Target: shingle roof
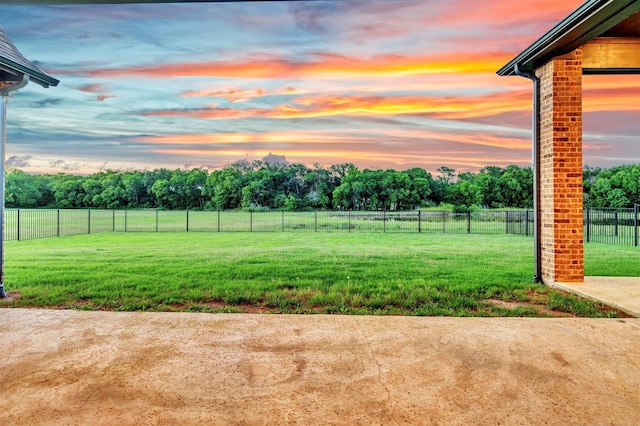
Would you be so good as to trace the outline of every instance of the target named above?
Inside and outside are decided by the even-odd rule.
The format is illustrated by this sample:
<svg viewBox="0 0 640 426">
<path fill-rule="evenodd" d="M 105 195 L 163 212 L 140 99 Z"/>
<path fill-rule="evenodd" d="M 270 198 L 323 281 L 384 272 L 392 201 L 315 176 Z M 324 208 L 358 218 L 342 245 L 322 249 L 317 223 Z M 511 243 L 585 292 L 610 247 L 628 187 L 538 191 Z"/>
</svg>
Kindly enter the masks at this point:
<svg viewBox="0 0 640 426">
<path fill-rule="evenodd" d="M 27 74 L 32 81 L 44 87 L 56 86 L 60 81 L 48 75 L 24 57 L 17 49 L 9 39 L 0 27 L 0 70 L 6 71 L 12 74 Z"/>
<path fill-rule="evenodd" d="M 636 26 L 637 16 L 632 16 L 640 11 L 640 0 L 587 0 L 579 7 L 525 50 L 496 72 L 502 76 L 515 75 L 515 68 L 516 64 L 523 71 L 533 71 L 554 57 L 567 53 L 585 44 L 596 37 L 602 36 L 626 20 L 632 19 L 633 24 L 625 33 L 631 32 L 634 36 L 639 32 Z"/>
</svg>

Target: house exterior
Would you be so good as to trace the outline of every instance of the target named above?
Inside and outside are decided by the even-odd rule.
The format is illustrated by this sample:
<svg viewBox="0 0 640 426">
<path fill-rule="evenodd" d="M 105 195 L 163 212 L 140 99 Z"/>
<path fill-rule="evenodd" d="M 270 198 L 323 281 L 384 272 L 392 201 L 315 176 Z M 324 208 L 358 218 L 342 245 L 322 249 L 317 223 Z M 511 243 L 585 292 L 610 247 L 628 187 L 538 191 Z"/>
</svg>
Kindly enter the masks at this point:
<svg viewBox="0 0 640 426">
<path fill-rule="evenodd" d="M 533 81 L 533 135 L 535 234 L 535 280 L 546 284 L 584 282 L 582 148 L 582 74 L 640 74 L 640 0 L 588 0 L 530 46 L 496 72 L 501 76 L 521 76 Z"/>
</svg>

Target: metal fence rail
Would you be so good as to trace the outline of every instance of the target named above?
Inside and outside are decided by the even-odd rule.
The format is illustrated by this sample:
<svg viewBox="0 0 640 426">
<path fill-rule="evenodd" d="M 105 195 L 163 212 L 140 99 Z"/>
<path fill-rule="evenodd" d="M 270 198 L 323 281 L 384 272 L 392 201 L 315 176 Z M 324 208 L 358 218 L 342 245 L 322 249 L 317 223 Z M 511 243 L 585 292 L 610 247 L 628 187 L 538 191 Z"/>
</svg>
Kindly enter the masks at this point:
<svg viewBox="0 0 640 426">
<path fill-rule="evenodd" d="M 242 211 L 173 211 L 151 210 L 40 210 L 6 209 L 4 240 L 25 240 L 61 236 L 110 232 L 356 232 L 506 234 L 532 236 L 534 231 L 534 213 L 530 211 L 489 211 L 483 210 L 462 214 L 445 211 L 376 211 L 372 212 L 354 211 L 325 211 L 295 212 L 273 211 L 264 212 Z M 585 241 L 638 246 L 638 218 L 640 214 L 640 204 L 632 209 L 585 209 Z"/>
<path fill-rule="evenodd" d="M 639 246 L 638 238 L 639 234 L 638 230 L 640 214 L 640 205 L 637 205 L 633 208 L 589 208 L 585 209 L 585 231 L 584 236 L 586 242 L 598 242 L 607 244 L 628 245 Z"/>
</svg>

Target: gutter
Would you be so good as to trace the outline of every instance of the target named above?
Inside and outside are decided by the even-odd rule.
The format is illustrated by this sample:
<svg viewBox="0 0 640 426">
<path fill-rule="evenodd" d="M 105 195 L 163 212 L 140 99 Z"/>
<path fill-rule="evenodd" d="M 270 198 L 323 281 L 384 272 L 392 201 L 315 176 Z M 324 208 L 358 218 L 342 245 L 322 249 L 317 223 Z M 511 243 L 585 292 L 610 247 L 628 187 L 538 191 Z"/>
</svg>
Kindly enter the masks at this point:
<svg viewBox="0 0 640 426">
<path fill-rule="evenodd" d="M 513 71 L 517 75 L 532 80 L 533 84 L 532 115 L 532 157 L 534 180 L 533 196 L 534 210 L 534 267 L 535 273 L 533 278 L 533 282 L 538 283 L 542 283 L 541 252 L 541 230 L 540 225 L 541 221 L 540 202 L 540 181 L 540 109 L 539 105 L 540 91 L 540 79 L 533 73 L 522 71 L 519 64 L 515 63 Z"/>
<path fill-rule="evenodd" d="M 30 80 L 45 88 L 58 85 L 60 81 L 42 72 L 38 69 L 34 69 L 34 66 L 28 67 L 6 57 L 0 57 L 0 68 L 14 74 L 21 73 L 30 75 Z"/>
<path fill-rule="evenodd" d="M 7 99 L 11 93 L 25 87 L 29 81 L 29 76 L 23 73 L 18 81 L 13 84 L 6 86 L 0 90 L 0 157 L 1 161 L 0 174 L 0 298 L 7 298 L 4 287 L 4 213 L 5 197 L 5 167 L 6 125 L 6 109 Z"/>
</svg>

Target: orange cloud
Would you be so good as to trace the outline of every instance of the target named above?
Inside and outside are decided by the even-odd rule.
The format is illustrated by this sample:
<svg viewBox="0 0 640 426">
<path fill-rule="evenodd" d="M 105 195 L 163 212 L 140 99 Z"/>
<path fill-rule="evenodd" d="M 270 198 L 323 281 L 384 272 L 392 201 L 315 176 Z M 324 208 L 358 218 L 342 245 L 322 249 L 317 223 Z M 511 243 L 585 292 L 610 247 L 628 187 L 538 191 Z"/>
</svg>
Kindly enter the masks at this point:
<svg viewBox="0 0 640 426">
<path fill-rule="evenodd" d="M 399 145 L 406 149 L 431 142 L 446 142 L 456 144 L 460 146 L 477 146 L 498 148 L 511 150 L 528 149 L 530 143 L 528 139 L 522 139 L 490 133 L 474 131 L 470 133 L 461 131 L 453 132 L 446 130 L 439 131 L 424 129 L 385 128 L 347 131 L 331 130 L 290 130 L 255 133 L 241 133 L 184 134 L 136 137 L 135 141 L 151 145 L 187 145 L 191 147 L 199 145 L 208 145 L 209 149 L 216 149 L 221 146 L 226 147 L 233 145 L 268 145 L 279 144 L 285 146 L 289 152 L 297 149 L 308 150 L 311 144 L 314 152 L 325 149 L 332 151 L 343 145 L 359 145 L 365 147 L 373 147 L 382 151 L 389 150 L 385 155 L 391 155 L 408 156 L 405 152 L 400 153 L 396 152 Z"/>
<path fill-rule="evenodd" d="M 100 102 L 101 102 L 107 99 L 115 97 L 114 95 L 110 94 L 103 94 L 108 91 L 103 85 L 99 84 L 89 84 L 81 86 L 76 89 L 83 92 L 92 93 L 103 93 L 96 95 L 94 100 Z"/>
<path fill-rule="evenodd" d="M 467 118 L 492 115 L 507 111 L 524 110 L 528 107 L 530 97 L 525 90 L 515 92 L 504 92 L 490 95 L 450 97 L 440 98 L 431 96 L 407 95 L 365 96 L 346 96 L 328 95 L 308 96 L 295 99 L 289 104 L 275 106 L 267 109 L 261 108 L 236 109 L 213 107 L 191 110 L 168 110 L 143 112 L 147 116 L 182 116 L 205 119 L 233 119 L 257 117 L 265 117 L 279 119 L 325 117 L 343 115 L 354 115 L 391 116 L 403 114 L 425 114 L 440 118 Z"/>
<path fill-rule="evenodd" d="M 187 63 L 174 63 L 116 68 L 76 70 L 72 74 L 98 78 L 115 77 L 137 77 L 160 78 L 194 77 L 240 78 L 263 79 L 304 78 L 321 76 L 339 78 L 350 75 L 369 76 L 399 76 L 446 73 L 469 73 L 492 72 L 511 59 L 511 53 L 467 53 L 458 52 L 452 53 L 418 56 L 407 56 L 386 54 L 364 59 L 329 53 L 318 53 L 311 55 L 308 60 L 292 60 L 282 56 L 264 55 L 254 59 L 241 59 L 234 61 L 218 61 Z M 61 71 L 57 74 L 64 74 L 68 72 Z"/>
<path fill-rule="evenodd" d="M 216 97 L 223 98 L 230 102 L 243 102 L 255 98 L 264 96 L 265 92 L 261 89 L 241 90 L 236 89 L 220 90 L 212 90 L 204 89 L 206 90 L 190 91 L 186 91 L 182 93 L 182 96 L 187 97 Z"/>
<path fill-rule="evenodd" d="M 89 84 L 78 87 L 77 90 L 84 92 L 93 93 L 97 93 L 104 92 L 107 90 L 100 84 Z"/>
<path fill-rule="evenodd" d="M 602 111 L 638 111 L 640 114 L 640 78 L 636 75 L 619 75 L 615 76 L 583 76 L 583 111 L 587 112 Z"/>
<path fill-rule="evenodd" d="M 316 162 L 332 164 L 356 160 L 360 167 L 401 168 L 418 166 L 433 170 L 444 164 L 460 170 L 475 170 L 488 164 L 503 165 L 515 163 L 525 165 L 530 163 L 531 147 L 530 136 L 525 132 L 520 135 L 456 126 L 445 128 L 433 128 L 379 127 L 373 127 L 342 129 L 338 128 L 307 130 L 292 129 L 267 131 L 256 133 L 240 132 L 228 133 L 180 134 L 136 137 L 132 142 L 144 144 L 146 152 L 179 158 L 183 161 L 203 161 L 212 157 L 218 163 L 231 162 L 244 157 L 262 158 L 270 152 L 284 153 L 290 161 L 311 165 Z"/>
<path fill-rule="evenodd" d="M 539 22 L 548 22 L 550 27 L 563 17 L 567 15 L 581 4 L 582 0 L 563 1 L 551 0 L 538 0 L 534 2 L 502 1 L 489 3 L 472 0 L 449 0 L 447 6 L 449 7 L 443 9 L 438 17 L 439 22 L 454 26 L 466 23 L 478 26 L 478 22 L 499 23 L 507 27 L 516 24 Z"/>
<path fill-rule="evenodd" d="M 247 108 L 243 109 L 221 108 L 214 105 L 198 109 L 149 111 L 142 113 L 147 116 L 180 116 L 204 119 L 242 119 L 259 117 L 281 119 L 315 118 L 337 116 L 393 116 L 410 114 L 450 120 L 469 120 L 515 112 L 527 112 L 531 110 L 531 88 L 527 86 L 521 89 L 473 96 L 449 96 L 443 97 L 411 95 L 312 95 L 295 98 L 286 104 L 276 105 L 270 108 Z M 614 83 L 610 88 L 603 82 L 599 82 L 595 87 L 585 87 L 584 93 L 583 108 L 584 112 L 609 111 L 638 111 L 637 100 L 640 95 L 640 87 L 628 85 L 621 87 Z"/>
</svg>

